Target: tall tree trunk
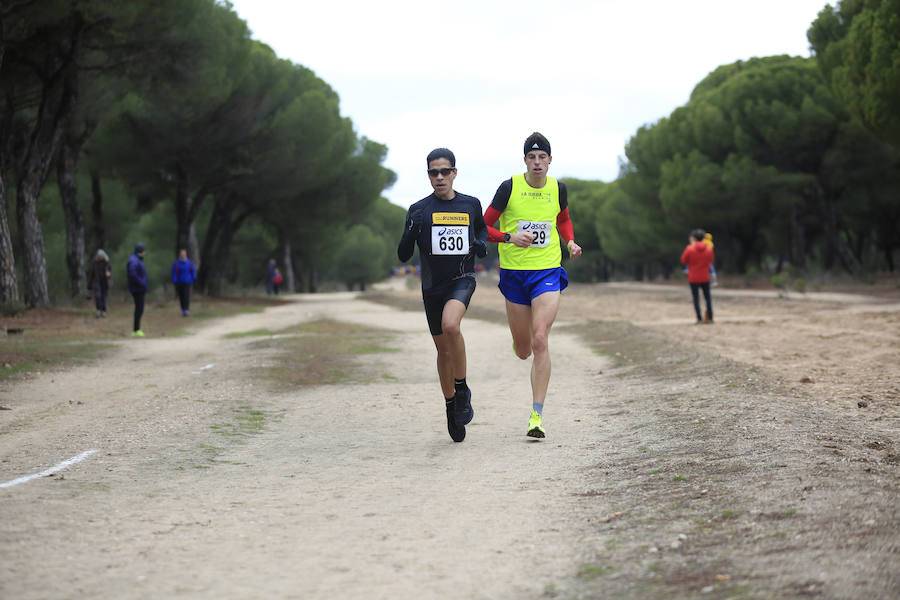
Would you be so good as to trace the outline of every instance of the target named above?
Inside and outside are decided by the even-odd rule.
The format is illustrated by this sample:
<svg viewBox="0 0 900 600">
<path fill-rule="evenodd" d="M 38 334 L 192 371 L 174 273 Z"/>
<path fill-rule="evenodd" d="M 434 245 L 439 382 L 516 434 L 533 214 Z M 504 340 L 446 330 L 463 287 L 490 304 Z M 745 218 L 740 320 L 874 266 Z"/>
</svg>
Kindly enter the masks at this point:
<svg viewBox="0 0 900 600">
<path fill-rule="evenodd" d="M 799 268 L 805 268 L 806 261 L 805 250 L 806 246 L 805 233 L 803 222 L 802 200 L 796 199 L 791 203 L 790 224 L 790 229 L 791 233 L 790 242 L 790 260 L 792 264 Z"/>
<path fill-rule="evenodd" d="M 18 299 L 18 288 L 15 269 L 15 261 L 12 242 L 9 227 L 6 197 L 4 182 L 0 170 L 0 304 L 9 303 Z"/>
<path fill-rule="evenodd" d="M 222 289 L 225 278 L 225 262 L 221 252 L 220 238 L 228 233 L 230 226 L 230 207 L 226 201 L 216 200 L 214 204 L 200 256 L 202 262 L 198 270 L 198 287 L 211 296 L 216 296 L 221 294 Z"/>
<path fill-rule="evenodd" d="M 294 293 L 296 290 L 296 283 L 295 274 L 293 266 L 291 244 L 290 240 L 286 239 L 284 243 L 283 257 L 285 288 L 285 292 Z"/>
<path fill-rule="evenodd" d="M 92 201 L 91 209 L 92 217 L 92 236 L 93 244 L 91 249 L 92 253 L 99 249 L 104 249 L 106 246 L 105 227 L 103 213 L 103 200 L 101 180 L 99 171 L 92 169 L 90 173 L 91 179 Z"/>
<path fill-rule="evenodd" d="M 5 185 L 3 178 L 3 171 L 7 163 L 3 145 L 0 145 L 0 304 L 10 303 L 18 299 L 18 287 L 15 269 L 15 260 L 9 224 Z M 0 22 L 0 67 L 2 67 L 5 50 L 5 41 L 2 24 Z M 4 115 L 1 131 L 5 132 L 9 130 L 9 126 L 12 116 L 11 110 Z"/>
<path fill-rule="evenodd" d="M 37 201 L 59 147 L 66 127 L 75 109 L 78 89 L 78 68 L 75 60 L 79 52 L 83 23 L 80 13 L 75 12 L 70 44 L 57 69 L 46 76 L 42 83 L 41 97 L 34 123 L 24 143 L 24 148 L 16 160 L 17 198 L 17 221 L 23 245 L 24 295 L 26 304 L 32 307 L 49 306 L 50 301 L 47 277 L 45 247 L 41 226 L 37 216 Z"/>
<path fill-rule="evenodd" d="M 69 293 L 72 298 L 79 298 L 84 296 L 87 290 L 85 264 L 85 231 L 84 222 L 77 197 L 76 169 L 82 141 L 73 139 L 65 139 L 61 145 L 57 162 L 57 180 L 61 198 L 66 228 L 66 261 L 68 269 L 69 283 Z"/>
<path fill-rule="evenodd" d="M 824 201 L 824 231 L 825 243 L 823 264 L 827 269 L 834 265 L 836 255 L 843 267 L 854 276 L 858 276 L 861 272 L 862 268 L 858 258 L 847 244 L 841 241 L 837 219 L 837 213 L 834 203 L 834 199 L 830 194 L 826 194 Z"/>
<path fill-rule="evenodd" d="M 643 281 L 644 277 L 644 265 L 638 265 L 634 267 L 634 281 Z"/>
<path fill-rule="evenodd" d="M 39 182 L 31 178 L 24 181 L 20 180 L 17 191 L 17 221 L 23 248 L 23 264 L 25 275 L 24 300 L 29 307 L 46 307 L 50 305 L 47 273 L 46 268 L 46 255 L 41 225 L 37 216 L 36 204 L 40 186 Z"/>
<path fill-rule="evenodd" d="M 201 255 L 200 246 L 196 232 L 196 228 L 194 222 L 191 222 L 189 227 L 188 242 L 186 249 L 190 258 L 195 263 L 195 268 L 199 268 L 201 263 Z"/>
<path fill-rule="evenodd" d="M 306 262 L 306 266 L 308 274 L 308 285 L 307 289 L 309 293 L 316 293 L 317 289 L 318 275 L 316 269 L 313 264 Z"/>
<path fill-rule="evenodd" d="M 176 176 L 177 180 L 175 193 L 176 231 L 174 254 L 177 255 L 180 249 L 188 247 L 189 241 L 189 232 L 191 223 L 189 217 L 191 205 L 191 199 L 189 193 L 189 184 L 187 175 L 179 164 L 176 169 Z"/>
</svg>

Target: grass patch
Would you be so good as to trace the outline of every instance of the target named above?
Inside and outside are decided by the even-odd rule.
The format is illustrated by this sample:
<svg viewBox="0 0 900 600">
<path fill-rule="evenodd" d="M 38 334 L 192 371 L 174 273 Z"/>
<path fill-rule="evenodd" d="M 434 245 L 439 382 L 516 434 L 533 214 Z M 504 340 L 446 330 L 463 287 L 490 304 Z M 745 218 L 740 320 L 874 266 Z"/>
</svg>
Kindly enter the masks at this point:
<svg viewBox="0 0 900 600">
<path fill-rule="evenodd" d="M 273 332 L 266 328 L 262 328 L 253 330 L 241 332 L 234 332 L 226 334 L 223 337 L 227 339 L 235 339 L 249 337 L 261 337 L 274 335 Z"/>
<path fill-rule="evenodd" d="M 591 581 L 610 574 L 615 570 L 613 568 L 601 565 L 582 565 L 577 572 L 577 576 L 581 579 L 587 581 Z"/>
<path fill-rule="evenodd" d="M 376 346 L 363 346 L 352 349 L 355 354 L 372 354 L 387 353 L 398 352 L 401 350 L 398 348 L 391 348 Z"/>
<path fill-rule="evenodd" d="M 362 298 L 368 301 L 407 311 L 422 312 L 423 308 L 422 300 L 420 295 L 403 294 L 378 291 L 369 291 L 362 295 Z M 472 318 L 503 325 L 507 325 L 507 317 L 505 312 L 486 307 L 478 304 L 477 299 L 473 299 L 466 311 L 466 318 Z"/>
<path fill-rule="evenodd" d="M 286 335 L 277 339 L 265 339 L 251 343 L 253 349 L 276 349 L 277 365 L 263 369 L 263 376 L 277 388 L 286 389 L 308 385 L 326 385 L 353 382 L 363 383 L 391 379 L 384 372 L 364 360 L 363 356 L 399 352 L 398 348 L 390 347 L 391 331 L 328 319 L 320 319 L 288 328 L 277 333 Z"/>
<path fill-rule="evenodd" d="M 0 313 L 0 380 L 23 373 L 47 370 L 97 359 L 112 344 L 104 342 L 131 340 L 133 305 L 131 298 L 122 292 L 113 292 L 108 301 L 108 317 L 100 319 L 95 317 L 92 302 L 82 302 L 74 306 L 34 309 Z M 147 301 L 141 327 L 149 338 L 176 338 L 190 335 L 190 322 L 196 319 L 224 317 L 245 312 L 259 312 L 267 307 L 282 304 L 286 301 L 260 297 L 236 298 L 212 298 L 196 295 L 191 304 L 191 318 L 183 318 L 176 300 L 162 300 L 155 296 Z M 8 331 L 21 331 L 3 336 Z"/>
<path fill-rule="evenodd" d="M 215 433 L 230 438 L 241 438 L 259 434 L 266 430 L 269 422 L 281 420 L 282 414 L 255 409 L 249 406 L 240 406 L 231 409 L 234 422 L 228 422 L 211 425 L 210 429 Z M 199 444 L 198 448 L 207 454 L 216 455 L 222 452 L 224 448 L 207 444 Z"/>
<path fill-rule="evenodd" d="M 46 370 L 62 366 L 75 366 L 98 358 L 106 350 L 115 346 L 114 344 L 93 342 L 73 343 L 39 342 L 32 342 L 21 339 L 5 340 L 0 347 L 0 380 L 8 379 L 22 373 Z"/>
</svg>

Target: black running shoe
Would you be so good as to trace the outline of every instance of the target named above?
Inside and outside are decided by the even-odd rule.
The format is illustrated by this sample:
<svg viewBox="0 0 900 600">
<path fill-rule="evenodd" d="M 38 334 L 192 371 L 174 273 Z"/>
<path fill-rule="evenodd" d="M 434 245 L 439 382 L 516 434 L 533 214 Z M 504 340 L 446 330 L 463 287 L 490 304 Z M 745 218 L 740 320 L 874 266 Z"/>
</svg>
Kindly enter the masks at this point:
<svg viewBox="0 0 900 600">
<path fill-rule="evenodd" d="M 471 405 L 471 392 L 467 386 L 463 392 L 456 391 L 455 400 L 454 416 L 457 424 L 461 425 L 465 425 L 471 422 L 474 416 L 474 411 Z"/>
<path fill-rule="evenodd" d="M 466 430 L 464 425 L 457 424 L 457 423 L 454 417 L 454 410 L 455 400 L 446 401 L 447 426 L 450 436 L 454 442 L 462 442 L 465 438 L 466 434 Z"/>
</svg>

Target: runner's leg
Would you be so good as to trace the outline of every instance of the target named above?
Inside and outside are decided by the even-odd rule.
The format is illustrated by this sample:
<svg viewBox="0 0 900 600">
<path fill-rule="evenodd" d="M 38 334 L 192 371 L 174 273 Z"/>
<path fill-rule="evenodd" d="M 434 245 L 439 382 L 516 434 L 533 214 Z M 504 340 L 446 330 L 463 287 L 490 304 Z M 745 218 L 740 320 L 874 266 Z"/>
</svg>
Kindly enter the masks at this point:
<svg viewBox="0 0 900 600">
<path fill-rule="evenodd" d="M 525 360 L 531 355 L 532 347 L 532 306 L 511 302 L 506 299 L 506 309 L 509 327 L 512 335 L 515 353 L 520 359 Z"/>
<path fill-rule="evenodd" d="M 460 328 L 460 324 L 466 310 L 465 303 L 452 298 L 445 303 L 442 318 L 442 334 L 432 336 L 437 350 L 437 369 L 442 390 L 446 399 L 455 395 L 454 378 L 463 379 L 466 375 L 466 359 L 465 344 Z"/>
<path fill-rule="evenodd" d="M 533 332 L 532 347 L 534 358 L 531 373 L 531 379 L 533 398 L 534 403 L 543 404 L 547 393 L 551 372 L 551 361 L 549 351 L 549 333 L 558 312 L 561 297 L 560 292 L 553 291 L 541 294 L 532 300 L 532 323 L 531 328 Z"/>
</svg>

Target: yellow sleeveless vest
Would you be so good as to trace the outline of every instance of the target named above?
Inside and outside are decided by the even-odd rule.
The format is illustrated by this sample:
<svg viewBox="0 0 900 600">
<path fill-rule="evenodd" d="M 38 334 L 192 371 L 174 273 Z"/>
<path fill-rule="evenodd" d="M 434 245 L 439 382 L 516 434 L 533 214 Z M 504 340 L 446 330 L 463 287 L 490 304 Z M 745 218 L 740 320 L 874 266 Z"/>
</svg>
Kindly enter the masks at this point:
<svg viewBox="0 0 900 600">
<path fill-rule="evenodd" d="M 506 208 L 501 214 L 499 221 L 499 228 L 501 232 L 513 234 L 523 231 L 530 231 L 537 234 L 537 238 L 533 244 L 527 248 L 521 248 L 511 243 L 499 243 L 500 268 L 515 270 L 539 270 L 559 267 L 561 263 L 561 251 L 556 224 L 556 218 L 560 211 L 559 200 L 559 187 L 556 179 L 548 176 L 544 188 L 532 188 L 526 181 L 524 175 L 512 176 L 512 191 Z"/>
</svg>

